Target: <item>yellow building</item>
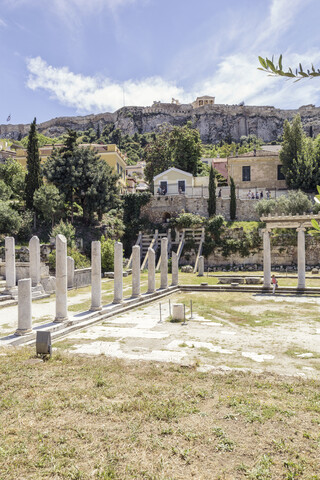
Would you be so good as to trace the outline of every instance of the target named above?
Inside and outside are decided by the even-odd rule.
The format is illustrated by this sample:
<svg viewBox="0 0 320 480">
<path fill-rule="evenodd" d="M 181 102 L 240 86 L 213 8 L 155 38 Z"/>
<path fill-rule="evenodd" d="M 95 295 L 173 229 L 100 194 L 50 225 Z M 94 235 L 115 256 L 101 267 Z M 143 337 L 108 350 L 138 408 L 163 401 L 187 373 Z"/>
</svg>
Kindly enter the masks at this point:
<svg viewBox="0 0 320 480">
<path fill-rule="evenodd" d="M 232 177 L 237 187 L 245 189 L 263 188 L 264 189 L 287 189 L 284 176 L 282 172 L 282 165 L 278 153 L 262 150 L 254 152 L 251 152 L 234 157 L 228 157 L 227 161 L 228 173 L 228 178 Z"/>
<path fill-rule="evenodd" d="M 126 157 L 119 149 L 115 144 L 103 145 L 105 144 L 80 144 L 79 147 L 91 147 L 94 151 L 98 153 L 100 157 L 120 176 L 119 182 L 121 189 L 125 189 L 126 185 Z M 47 158 L 51 155 L 53 149 L 53 145 L 45 145 L 39 149 L 41 162 L 45 162 Z M 27 154 L 27 149 L 21 148 L 16 150 L 16 160 L 24 166 L 26 166 Z M 59 148 L 63 146 L 63 144 L 55 144 L 54 147 Z"/>
<path fill-rule="evenodd" d="M 154 177 L 154 195 L 176 195 L 197 196 L 202 196 L 207 194 L 209 177 L 194 177 L 191 173 L 183 171 L 174 167 L 172 167 L 167 170 L 159 174 Z"/>
</svg>

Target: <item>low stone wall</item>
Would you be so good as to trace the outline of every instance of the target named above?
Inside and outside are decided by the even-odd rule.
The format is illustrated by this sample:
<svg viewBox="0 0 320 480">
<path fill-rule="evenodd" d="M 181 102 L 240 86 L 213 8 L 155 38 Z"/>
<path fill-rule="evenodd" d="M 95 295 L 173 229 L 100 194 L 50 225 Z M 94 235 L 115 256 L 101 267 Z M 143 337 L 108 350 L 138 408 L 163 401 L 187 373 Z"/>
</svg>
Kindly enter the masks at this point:
<svg viewBox="0 0 320 480">
<path fill-rule="evenodd" d="M 74 272 L 74 288 L 78 288 L 91 285 L 91 267 L 88 268 L 78 269 L 77 268 Z"/>
<path fill-rule="evenodd" d="M 222 249 L 218 248 L 205 259 L 205 268 L 223 267 L 222 268 L 231 266 L 242 267 L 248 267 L 253 270 L 262 268 L 263 262 L 263 249 L 261 248 L 257 249 L 247 256 L 243 257 L 238 253 L 231 254 L 227 257 L 222 256 Z M 297 264 L 297 246 L 290 245 L 288 246 L 271 246 L 271 265 L 277 267 L 289 267 L 296 268 Z M 306 237 L 306 265 L 310 269 L 316 266 L 320 267 L 320 240 L 307 234 Z M 179 264 L 182 265 L 194 264 L 196 260 L 196 254 L 194 251 L 188 252 L 183 251 Z"/>
<path fill-rule="evenodd" d="M 29 262 L 16 262 L 16 277 L 17 281 L 21 279 L 31 278 L 30 277 L 30 266 Z M 40 271 L 40 273 L 41 277 L 45 277 L 49 275 L 49 267 L 41 262 Z M 5 262 L 0 262 L 0 276 L 3 276 L 5 279 Z"/>
<path fill-rule="evenodd" d="M 158 223 L 165 222 L 167 218 L 175 217 L 176 216 L 183 212 L 198 214 L 202 216 L 208 217 L 208 199 L 201 197 L 187 197 L 183 195 L 175 195 L 171 196 L 153 196 L 149 202 L 141 208 L 141 217 L 147 217 L 151 222 Z M 259 218 L 255 211 L 255 206 L 258 200 L 241 199 L 237 199 L 237 220 L 253 221 L 254 220 L 258 222 Z M 217 198 L 217 204 L 216 213 L 222 215 L 228 220 L 230 220 L 230 199 L 221 198 Z"/>
</svg>

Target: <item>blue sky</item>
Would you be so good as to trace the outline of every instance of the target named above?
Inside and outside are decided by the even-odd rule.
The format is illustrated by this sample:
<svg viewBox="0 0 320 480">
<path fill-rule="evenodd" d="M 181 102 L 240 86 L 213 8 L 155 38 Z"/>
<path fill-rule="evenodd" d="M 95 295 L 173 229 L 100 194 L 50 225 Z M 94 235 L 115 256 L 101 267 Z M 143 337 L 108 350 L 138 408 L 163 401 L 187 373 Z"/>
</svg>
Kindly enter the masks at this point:
<svg viewBox="0 0 320 480">
<path fill-rule="evenodd" d="M 216 96 L 216 103 L 236 104 L 243 101 L 248 105 L 273 105 L 280 108 L 294 108 L 311 103 L 320 106 L 320 80 L 316 79 L 296 83 L 279 78 L 272 78 L 257 70 L 258 63 L 257 56 L 284 55 L 284 64 L 294 66 L 301 62 L 307 68 L 313 63 L 320 68 L 320 0 L 71 0 L 0 0 L 0 44 L 1 64 L 0 87 L 1 96 L 0 123 L 6 123 L 7 116 L 11 113 L 11 123 L 29 123 L 36 115 L 38 123 L 55 117 L 114 111 L 124 105 L 151 105 L 155 99 L 170 103 L 172 96 L 186 104 L 202 94 Z"/>
</svg>

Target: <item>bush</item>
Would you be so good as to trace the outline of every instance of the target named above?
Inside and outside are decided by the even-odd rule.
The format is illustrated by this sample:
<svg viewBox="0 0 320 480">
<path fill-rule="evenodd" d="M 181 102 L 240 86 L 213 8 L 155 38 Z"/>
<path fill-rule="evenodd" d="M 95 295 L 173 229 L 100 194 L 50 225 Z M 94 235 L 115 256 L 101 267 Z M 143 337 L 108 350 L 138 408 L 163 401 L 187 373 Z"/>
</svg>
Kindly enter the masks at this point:
<svg viewBox="0 0 320 480">
<path fill-rule="evenodd" d="M 74 247 L 68 247 L 67 250 L 67 255 L 72 257 L 74 260 L 74 265 L 75 269 L 78 269 L 90 267 L 90 262 L 88 258 L 84 255 L 80 253 L 78 249 Z M 51 270 L 55 270 L 56 258 L 56 250 L 55 250 L 50 254 L 49 255 L 49 266 Z"/>
<path fill-rule="evenodd" d="M 170 226 L 179 230 L 180 230 L 184 228 L 197 228 L 202 227 L 205 221 L 206 221 L 205 217 L 203 217 L 197 214 L 187 213 L 181 213 L 181 214 L 176 217 L 177 218 L 170 219 Z"/>
<path fill-rule="evenodd" d="M 224 217 L 221 215 L 216 215 L 208 220 L 207 226 L 207 230 L 211 235 L 218 236 L 221 232 L 221 228 L 223 225 L 224 221 Z"/>
<path fill-rule="evenodd" d="M 68 248 L 69 247 L 74 248 L 75 246 L 75 229 L 72 224 L 67 221 L 68 222 L 63 222 L 63 220 L 60 220 L 59 224 L 55 225 L 52 230 L 50 236 L 55 238 L 58 234 L 60 234 L 64 235 L 67 241 Z"/>
<path fill-rule="evenodd" d="M 280 214 L 291 215 L 302 214 L 305 212 L 310 212 L 312 209 L 312 203 L 306 194 L 299 190 L 292 190 L 288 192 L 288 196 L 282 195 L 277 199 L 263 200 L 259 201 L 255 207 L 256 211 L 260 216 L 264 215 L 268 215 L 270 213 L 273 215 L 282 215 Z"/>
<path fill-rule="evenodd" d="M 113 271 L 114 269 L 114 242 L 112 239 L 108 238 L 108 239 L 102 236 L 101 239 L 101 262 L 102 270 L 103 272 L 108 271 Z"/>
<path fill-rule="evenodd" d="M 16 235 L 18 232 L 22 224 L 22 219 L 18 212 L 12 209 L 12 208 L 8 202 L 0 201 L 0 234 L 9 235 Z"/>
</svg>

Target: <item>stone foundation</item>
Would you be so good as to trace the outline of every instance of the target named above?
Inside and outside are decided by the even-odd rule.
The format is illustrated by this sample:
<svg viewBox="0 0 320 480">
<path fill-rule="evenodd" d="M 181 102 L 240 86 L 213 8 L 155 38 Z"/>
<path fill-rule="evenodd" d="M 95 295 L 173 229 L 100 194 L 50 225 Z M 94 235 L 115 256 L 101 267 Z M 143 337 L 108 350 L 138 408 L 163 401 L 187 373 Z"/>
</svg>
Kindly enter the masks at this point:
<svg viewBox="0 0 320 480">
<path fill-rule="evenodd" d="M 208 199 L 203 197 L 187 197 L 183 195 L 173 195 L 171 196 L 153 196 L 149 202 L 141 208 L 141 217 L 147 217 L 152 223 L 163 223 L 167 221 L 167 219 L 175 217 L 184 212 L 198 214 L 205 217 L 208 217 Z M 242 221 L 258 221 L 259 217 L 255 211 L 256 200 L 242 199 L 237 199 L 237 220 Z M 216 213 L 224 216 L 226 220 L 230 220 L 230 199 L 217 198 L 217 204 Z"/>
</svg>

